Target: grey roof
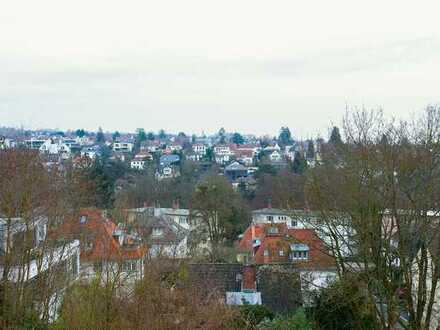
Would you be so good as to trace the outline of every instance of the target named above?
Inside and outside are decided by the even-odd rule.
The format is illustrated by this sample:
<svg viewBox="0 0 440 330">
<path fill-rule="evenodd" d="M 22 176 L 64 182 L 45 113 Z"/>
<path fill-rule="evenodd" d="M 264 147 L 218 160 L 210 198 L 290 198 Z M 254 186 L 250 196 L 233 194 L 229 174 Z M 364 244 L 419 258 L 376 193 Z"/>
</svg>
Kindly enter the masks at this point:
<svg viewBox="0 0 440 330">
<path fill-rule="evenodd" d="M 247 171 L 247 168 L 241 164 L 237 162 L 235 162 L 231 164 L 227 166 L 226 165 L 225 171 Z"/>
<path fill-rule="evenodd" d="M 160 163 L 163 164 L 170 164 L 175 163 L 180 161 L 180 159 L 179 155 L 176 155 L 172 154 L 170 155 L 164 155 L 160 157 Z"/>
<path fill-rule="evenodd" d="M 290 215 L 291 212 L 285 210 L 273 208 L 263 208 L 265 209 L 254 210 L 252 213 L 255 215 L 261 214 L 262 215 Z"/>
</svg>

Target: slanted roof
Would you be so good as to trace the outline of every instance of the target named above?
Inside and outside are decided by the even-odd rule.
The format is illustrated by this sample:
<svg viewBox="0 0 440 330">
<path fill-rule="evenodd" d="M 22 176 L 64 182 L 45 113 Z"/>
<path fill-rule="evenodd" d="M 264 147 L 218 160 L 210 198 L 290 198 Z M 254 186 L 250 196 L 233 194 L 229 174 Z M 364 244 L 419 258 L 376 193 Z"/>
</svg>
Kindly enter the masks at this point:
<svg viewBox="0 0 440 330">
<path fill-rule="evenodd" d="M 225 171 L 229 171 L 227 172 L 234 171 L 247 171 L 247 168 L 241 164 L 237 162 L 233 162 L 233 163 L 227 166 L 226 165 Z"/>
<path fill-rule="evenodd" d="M 82 209 L 78 215 L 67 219 L 58 229 L 54 234 L 61 238 L 76 238 L 80 240 L 82 246 L 81 251 L 81 259 L 87 261 L 112 260 L 139 259 L 144 257 L 146 253 L 146 247 L 142 245 L 121 246 L 118 240 L 113 236 L 117 228 L 115 223 L 103 216 L 102 211 L 97 209 Z M 81 217 L 86 221 L 80 221 Z M 87 249 L 90 244 L 91 248 Z"/>
</svg>

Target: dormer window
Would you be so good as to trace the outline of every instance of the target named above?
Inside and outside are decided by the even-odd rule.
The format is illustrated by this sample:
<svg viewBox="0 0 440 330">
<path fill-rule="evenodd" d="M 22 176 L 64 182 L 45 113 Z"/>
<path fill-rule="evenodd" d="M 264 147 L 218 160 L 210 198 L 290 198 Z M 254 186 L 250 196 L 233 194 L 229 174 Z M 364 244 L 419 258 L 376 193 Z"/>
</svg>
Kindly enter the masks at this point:
<svg viewBox="0 0 440 330">
<path fill-rule="evenodd" d="M 291 220 L 290 224 L 292 228 L 293 227 L 297 227 L 298 224 L 296 220 Z"/>
<path fill-rule="evenodd" d="M 158 227 L 154 227 L 156 228 L 153 228 L 152 232 L 152 236 L 157 237 L 159 237 L 163 235 L 163 228 Z"/>
<path fill-rule="evenodd" d="M 269 227 L 268 230 L 268 234 L 278 234 L 279 232 L 278 227 Z"/>
<path fill-rule="evenodd" d="M 267 216 L 267 220 L 271 222 L 274 220 L 273 217 L 274 216 Z"/>
<path fill-rule="evenodd" d="M 309 259 L 309 246 L 305 244 L 295 244 L 291 245 L 292 254 L 291 255 L 291 259 L 294 261 L 305 261 Z"/>
</svg>

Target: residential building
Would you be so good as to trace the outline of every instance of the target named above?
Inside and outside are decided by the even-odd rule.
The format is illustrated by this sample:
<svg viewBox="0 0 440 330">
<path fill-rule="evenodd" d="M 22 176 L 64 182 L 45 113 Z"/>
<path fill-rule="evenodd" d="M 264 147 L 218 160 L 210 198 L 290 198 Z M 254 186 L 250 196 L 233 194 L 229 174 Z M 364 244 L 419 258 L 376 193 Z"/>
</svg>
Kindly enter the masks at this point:
<svg viewBox="0 0 440 330">
<path fill-rule="evenodd" d="M 337 275 L 335 259 L 330 254 L 326 245 L 319 237 L 313 229 L 300 229 L 288 228 L 285 223 L 272 223 L 268 224 L 252 224 L 244 233 L 238 244 L 238 249 L 237 260 L 245 264 L 267 265 L 274 264 L 293 264 L 294 268 L 299 272 L 303 294 L 304 303 L 308 305 L 312 303 L 311 299 L 313 292 L 327 286 L 328 284 L 336 279 Z"/>
<path fill-rule="evenodd" d="M 142 278 L 144 273 L 144 264 L 147 251 L 146 247 L 141 241 L 140 237 L 135 233 L 130 234 L 122 227 L 115 224 L 111 219 L 107 218 L 105 212 L 97 209 L 82 209 L 77 216 L 67 219 L 56 232 L 59 238 L 74 238 L 80 240 L 81 256 L 81 274 L 82 278 L 87 279 L 93 278 L 98 275 L 104 280 L 118 276 L 118 280 L 130 286 L 134 281 Z"/>
<path fill-rule="evenodd" d="M 65 289 L 78 279 L 80 263 L 79 254 L 79 241 L 74 239 L 58 240 L 47 237 L 47 218 L 41 217 L 30 220 L 26 220 L 22 218 L 10 218 L 2 217 L 0 221 L 0 280 L 9 282 L 12 290 L 16 284 L 26 290 L 33 299 L 42 317 L 52 320 L 57 318 Z M 41 287 L 46 287 L 45 294 L 41 294 Z"/>
<path fill-rule="evenodd" d="M 240 179 L 240 178 L 244 178 L 248 176 L 248 172 L 246 167 L 241 164 L 237 162 L 233 162 L 233 163 L 227 166 L 226 167 L 224 171 L 225 177 L 232 182 L 234 182 Z"/>
<path fill-rule="evenodd" d="M 112 148 L 114 152 L 129 153 L 130 153 L 133 151 L 134 145 L 132 142 L 122 142 L 118 141 L 113 143 Z"/>
<path fill-rule="evenodd" d="M 96 145 L 92 146 L 83 147 L 80 153 L 81 155 L 81 157 L 86 157 L 93 160 L 94 159 L 100 157 L 101 157 L 102 153 L 101 148 L 99 145 Z"/>
<path fill-rule="evenodd" d="M 140 170 L 144 170 L 146 167 L 147 163 L 152 161 L 153 160 L 153 156 L 150 153 L 146 152 L 141 152 L 136 155 L 135 156 L 130 163 L 130 167 L 133 169 Z"/>
<path fill-rule="evenodd" d="M 51 138 L 47 140 L 40 146 L 39 150 L 40 152 L 41 153 L 45 155 L 57 155 L 61 157 L 63 159 L 67 159 L 70 157 L 71 153 L 71 149 L 67 144 L 66 145 L 62 139 L 57 139 Z"/>
<path fill-rule="evenodd" d="M 197 144 L 193 144 L 192 149 L 195 154 L 202 155 L 202 156 L 206 155 L 207 150 L 207 146 L 205 144 L 195 143 Z"/>
</svg>

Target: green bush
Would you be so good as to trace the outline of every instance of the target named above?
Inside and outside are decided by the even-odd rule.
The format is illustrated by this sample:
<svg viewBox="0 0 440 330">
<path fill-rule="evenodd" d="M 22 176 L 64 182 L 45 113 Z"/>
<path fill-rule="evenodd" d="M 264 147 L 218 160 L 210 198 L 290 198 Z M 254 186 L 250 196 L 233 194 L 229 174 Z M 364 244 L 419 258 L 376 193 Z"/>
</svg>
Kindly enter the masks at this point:
<svg viewBox="0 0 440 330">
<path fill-rule="evenodd" d="M 305 313 L 303 309 L 298 309 L 293 315 L 289 315 L 285 316 L 280 315 L 272 320 L 265 320 L 258 325 L 256 329 L 263 330 L 267 330 L 271 329 L 280 330 L 312 330 L 313 328 L 311 322 L 307 318 Z"/>
<path fill-rule="evenodd" d="M 266 307 L 261 305 L 243 305 L 239 307 L 240 313 L 239 318 L 236 323 L 237 329 L 255 329 L 260 322 L 267 320 L 272 320 L 275 316 L 273 312 Z"/>
</svg>

